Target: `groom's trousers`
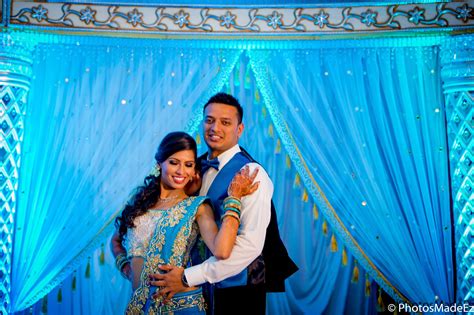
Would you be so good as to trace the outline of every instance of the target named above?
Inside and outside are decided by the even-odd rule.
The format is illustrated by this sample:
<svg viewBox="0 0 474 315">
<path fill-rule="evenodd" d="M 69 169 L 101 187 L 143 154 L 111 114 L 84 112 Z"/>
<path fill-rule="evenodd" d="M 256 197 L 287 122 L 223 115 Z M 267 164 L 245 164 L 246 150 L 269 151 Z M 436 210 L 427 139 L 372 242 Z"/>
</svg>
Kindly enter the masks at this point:
<svg viewBox="0 0 474 315">
<path fill-rule="evenodd" d="M 242 315 L 242 314 L 249 315 L 265 315 L 266 303 L 266 292 L 264 283 L 259 285 L 251 285 L 222 288 L 214 288 L 214 315 L 231 315 L 235 314 Z"/>
</svg>

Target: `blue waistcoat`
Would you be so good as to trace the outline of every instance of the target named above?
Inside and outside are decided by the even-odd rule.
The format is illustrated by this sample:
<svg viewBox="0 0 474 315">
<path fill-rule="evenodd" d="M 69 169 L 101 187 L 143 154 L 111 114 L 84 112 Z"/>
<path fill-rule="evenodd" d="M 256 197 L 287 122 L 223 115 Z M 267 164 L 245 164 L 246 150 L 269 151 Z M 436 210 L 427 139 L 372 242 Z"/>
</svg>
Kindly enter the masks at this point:
<svg viewBox="0 0 474 315">
<path fill-rule="evenodd" d="M 221 218 L 224 213 L 223 204 L 223 200 L 228 196 L 227 189 L 234 176 L 244 165 L 251 162 L 245 155 L 240 152 L 233 156 L 232 158 L 219 172 L 208 190 L 207 196 L 210 198 L 213 205 L 216 222 L 220 229 Z M 247 285 L 247 268 L 238 274 L 232 277 L 226 279 L 216 284 L 217 289 L 218 288 Z"/>
<path fill-rule="evenodd" d="M 266 236 L 262 254 L 258 257 L 245 269 L 240 273 L 217 284 L 216 287 L 221 288 L 245 285 L 253 285 L 265 282 L 266 292 L 285 292 L 284 280 L 290 276 L 298 270 L 298 268 L 289 256 L 287 251 L 280 237 L 275 209 L 272 201 L 271 206 L 271 216 L 269 224 L 266 230 Z M 223 200 L 228 196 L 227 191 L 229 185 L 233 177 L 245 164 L 253 162 L 258 163 L 241 147 L 241 152 L 237 153 L 219 172 L 210 187 L 208 192 L 208 196 L 213 204 L 215 217 L 219 227 L 220 225 L 220 220 L 223 213 Z M 204 154 L 200 159 L 207 158 Z"/>
</svg>

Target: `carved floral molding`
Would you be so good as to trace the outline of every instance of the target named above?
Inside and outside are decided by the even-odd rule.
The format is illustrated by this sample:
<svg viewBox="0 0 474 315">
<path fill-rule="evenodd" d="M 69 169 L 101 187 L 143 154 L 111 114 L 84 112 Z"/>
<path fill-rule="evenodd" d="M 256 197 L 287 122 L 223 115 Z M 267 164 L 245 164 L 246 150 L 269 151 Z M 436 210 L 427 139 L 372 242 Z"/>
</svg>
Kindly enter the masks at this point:
<svg viewBox="0 0 474 315">
<path fill-rule="evenodd" d="M 315 34 L 411 30 L 418 29 L 422 30 L 446 28 L 452 29 L 474 28 L 474 0 L 460 2 L 412 4 L 401 5 L 367 6 L 284 8 L 245 8 L 177 7 L 79 4 L 13 1 L 10 20 L 10 24 L 45 28 L 89 30 L 112 30 L 132 32 L 169 33 L 262 34 Z"/>
</svg>

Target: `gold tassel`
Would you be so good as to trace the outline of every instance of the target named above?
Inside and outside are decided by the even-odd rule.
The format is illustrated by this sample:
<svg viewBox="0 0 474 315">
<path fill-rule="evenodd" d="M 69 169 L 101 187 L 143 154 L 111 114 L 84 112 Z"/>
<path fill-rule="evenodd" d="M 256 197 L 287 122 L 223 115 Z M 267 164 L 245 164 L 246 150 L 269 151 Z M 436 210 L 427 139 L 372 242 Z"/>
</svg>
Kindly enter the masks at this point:
<svg viewBox="0 0 474 315">
<path fill-rule="evenodd" d="M 262 114 L 265 119 L 267 115 L 267 110 L 265 106 L 263 106 L 262 109 Z"/>
<path fill-rule="evenodd" d="M 286 155 L 286 166 L 289 170 L 291 167 L 291 160 L 289 156 L 290 155 Z"/>
<path fill-rule="evenodd" d="M 74 271 L 74 274 L 72 280 L 72 291 L 75 291 L 76 289 L 76 281 L 77 283 L 76 275 L 76 271 Z"/>
<path fill-rule="evenodd" d="M 274 133 L 273 126 L 271 123 L 268 128 L 268 132 L 269 136 L 273 138 L 274 137 Z"/>
<path fill-rule="evenodd" d="M 255 101 L 256 103 L 260 103 L 260 102 L 261 99 L 260 94 L 258 89 L 255 89 Z"/>
<path fill-rule="evenodd" d="M 101 244 L 101 252 L 99 258 L 99 263 L 100 265 L 104 265 L 105 263 L 105 257 L 104 248 L 104 244 Z"/>
<path fill-rule="evenodd" d="M 347 266 L 348 262 L 347 252 L 346 252 L 345 248 L 343 248 L 342 253 L 342 264 L 343 266 Z"/>
<path fill-rule="evenodd" d="M 60 287 L 58 291 L 57 298 L 58 303 L 61 303 L 62 301 L 62 288 Z"/>
<path fill-rule="evenodd" d="M 328 228 L 327 223 L 325 220 L 322 225 L 322 230 L 324 235 L 327 235 L 328 232 Z"/>
<path fill-rule="evenodd" d="M 380 287 L 378 290 L 377 306 L 378 304 L 377 311 L 380 312 L 384 312 L 385 310 L 385 306 L 382 297 L 382 291 Z"/>
<path fill-rule="evenodd" d="M 315 220 L 318 220 L 319 218 L 319 212 L 316 205 L 314 203 L 313 205 L 313 215 Z"/>
<path fill-rule="evenodd" d="M 48 297 L 49 296 L 45 295 L 42 300 L 41 311 L 42 314 L 47 314 L 48 312 Z"/>
<path fill-rule="evenodd" d="M 359 279 L 359 269 L 357 265 L 357 260 L 356 262 L 355 260 L 354 265 L 352 276 L 351 282 L 353 283 L 357 283 Z"/>
<path fill-rule="evenodd" d="M 302 199 L 302 201 L 307 202 L 308 202 L 308 194 L 306 188 L 305 188 L 303 192 Z"/>
<path fill-rule="evenodd" d="M 89 279 L 90 277 L 91 268 L 90 263 L 90 258 L 89 256 L 88 261 L 86 268 L 85 274 L 85 278 Z"/>
<path fill-rule="evenodd" d="M 365 295 L 366 297 L 370 297 L 371 291 L 371 284 L 369 280 L 368 276 L 366 273 L 365 289 Z"/>
<path fill-rule="evenodd" d="M 276 147 L 275 150 L 275 154 L 280 154 L 281 152 L 281 143 L 280 139 L 277 139 Z"/>
<path fill-rule="evenodd" d="M 294 185 L 294 187 L 299 187 L 301 182 L 301 180 L 299 175 L 298 172 L 295 176 Z"/>
<path fill-rule="evenodd" d="M 201 145 L 201 138 L 199 133 L 197 133 L 195 138 L 196 142 L 197 145 Z"/>
<path fill-rule="evenodd" d="M 251 87 L 251 67 L 248 63 L 245 75 L 244 85 L 245 89 L 250 89 Z"/>
<path fill-rule="evenodd" d="M 330 241 L 330 246 L 331 252 L 337 252 L 338 250 L 338 246 L 337 241 L 334 234 L 333 233 Z"/>
</svg>

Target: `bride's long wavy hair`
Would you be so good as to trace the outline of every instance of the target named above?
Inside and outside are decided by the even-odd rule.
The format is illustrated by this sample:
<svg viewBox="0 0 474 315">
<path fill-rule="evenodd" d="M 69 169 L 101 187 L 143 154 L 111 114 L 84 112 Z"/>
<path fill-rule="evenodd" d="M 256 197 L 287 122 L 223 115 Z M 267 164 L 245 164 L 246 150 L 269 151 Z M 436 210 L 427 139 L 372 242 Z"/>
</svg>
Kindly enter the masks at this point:
<svg viewBox="0 0 474 315">
<path fill-rule="evenodd" d="M 135 218 L 144 214 L 152 207 L 156 204 L 160 196 L 161 188 L 160 184 L 161 178 L 161 171 L 159 176 L 151 175 L 145 177 L 143 185 L 136 188 L 136 189 L 132 196 L 127 203 L 121 213 L 121 215 L 116 218 L 115 225 L 118 229 L 120 240 L 123 240 L 128 228 L 132 228 L 135 227 L 133 222 Z M 195 140 L 188 134 L 184 132 L 172 132 L 165 136 L 159 146 L 155 156 L 156 164 L 160 164 L 177 152 L 187 150 L 192 150 L 194 154 L 194 159 L 197 160 L 197 148 Z"/>
</svg>

